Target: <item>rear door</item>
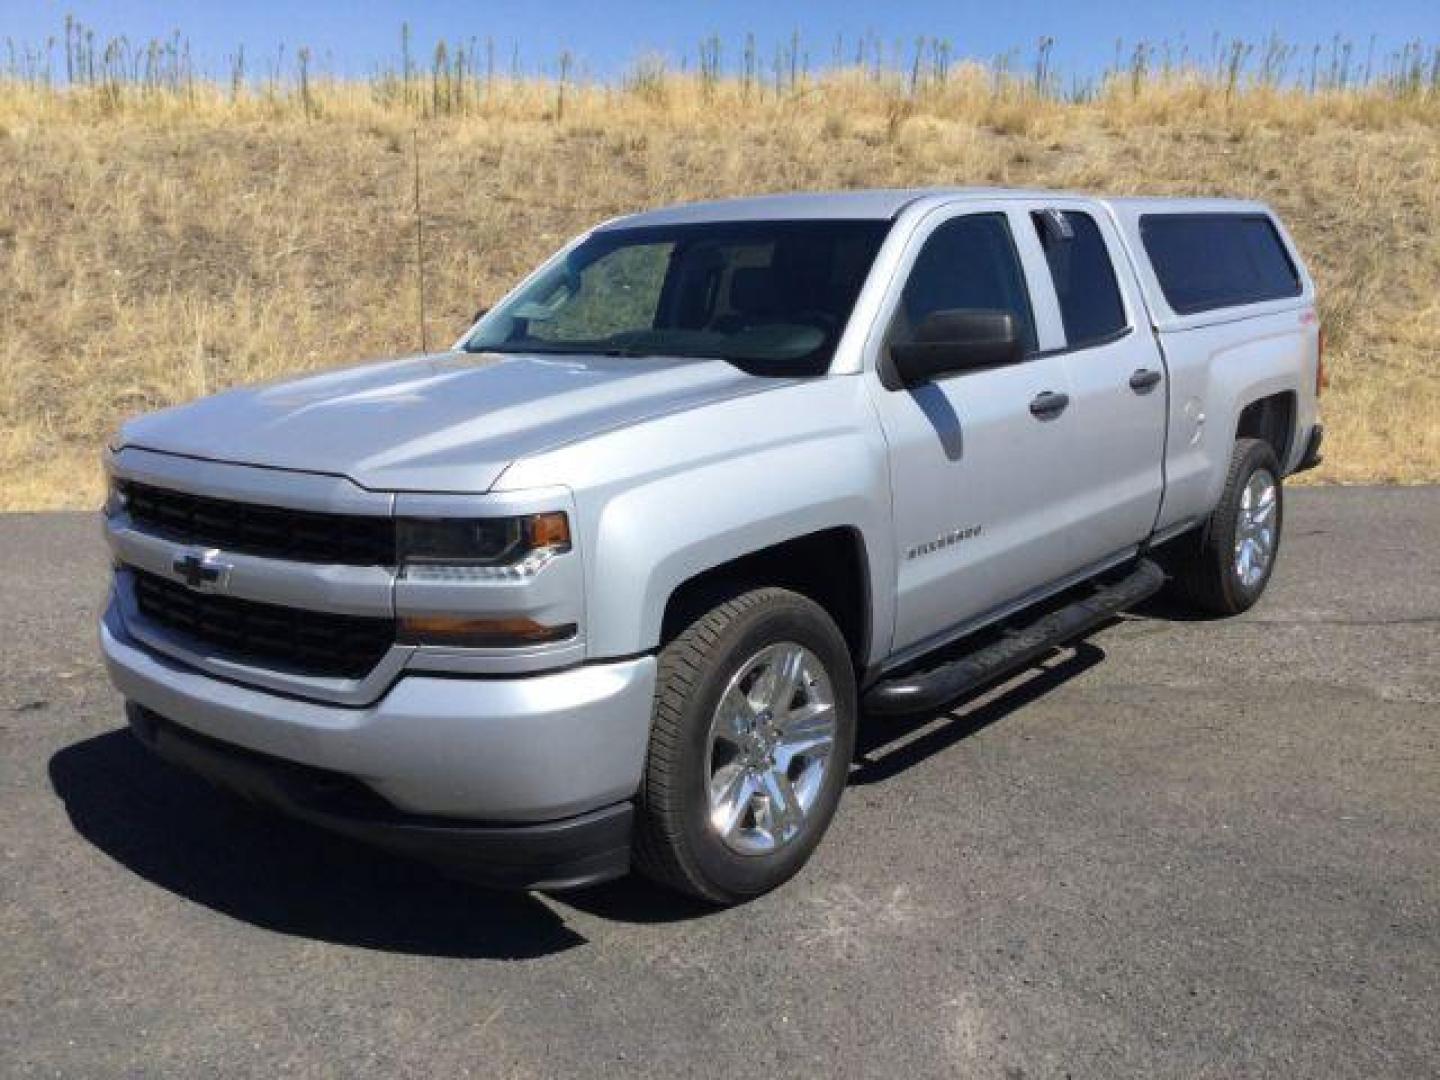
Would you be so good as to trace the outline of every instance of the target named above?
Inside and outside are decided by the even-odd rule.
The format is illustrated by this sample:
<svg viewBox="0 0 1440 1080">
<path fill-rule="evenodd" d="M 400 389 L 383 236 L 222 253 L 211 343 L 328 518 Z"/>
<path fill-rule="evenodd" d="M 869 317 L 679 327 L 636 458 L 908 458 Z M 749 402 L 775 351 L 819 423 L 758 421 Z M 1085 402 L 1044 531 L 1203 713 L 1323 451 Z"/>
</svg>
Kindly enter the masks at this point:
<svg viewBox="0 0 1440 1080">
<path fill-rule="evenodd" d="M 1154 528 L 1163 488 L 1163 466 L 1168 387 L 1163 359 L 1147 316 L 1140 289 L 1113 221 L 1090 202 L 1060 199 L 1033 207 L 1027 223 L 1044 252 L 1047 272 L 1036 286 L 1037 295 L 1052 291 L 1065 342 L 1055 353 L 1062 361 L 1071 400 L 1066 418 L 1070 444 L 1063 462 L 1056 462 L 1065 478 L 1076 522 L 1070 540 L 1070 553 L 1081 565 L 1105 560 L 1142 541 Z M 1040 303 L 1052 302 L 1052 297 L 1041 295 Z"/>
</svg>

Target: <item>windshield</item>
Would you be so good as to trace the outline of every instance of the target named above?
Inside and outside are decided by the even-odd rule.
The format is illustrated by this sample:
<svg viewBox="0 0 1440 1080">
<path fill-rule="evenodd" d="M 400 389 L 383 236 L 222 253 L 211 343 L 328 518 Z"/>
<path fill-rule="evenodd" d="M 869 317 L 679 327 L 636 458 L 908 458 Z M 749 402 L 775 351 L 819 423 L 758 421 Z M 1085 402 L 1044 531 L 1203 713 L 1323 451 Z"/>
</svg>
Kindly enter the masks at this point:
<svg viewBox="0 0 1440 1080">
<path fill-rule="evenodd" d="M 464 344 L 466 351 L 584 353 L 642 357 L 651 355 L 720 358 L 758 374 L 819 374 L 825 371 L 888 225 L 889 221 L 809 220 L 736 222 L 605 230 L 596 232 L 551 264 L 528 286 L 484 317 Z"/>
</svg>

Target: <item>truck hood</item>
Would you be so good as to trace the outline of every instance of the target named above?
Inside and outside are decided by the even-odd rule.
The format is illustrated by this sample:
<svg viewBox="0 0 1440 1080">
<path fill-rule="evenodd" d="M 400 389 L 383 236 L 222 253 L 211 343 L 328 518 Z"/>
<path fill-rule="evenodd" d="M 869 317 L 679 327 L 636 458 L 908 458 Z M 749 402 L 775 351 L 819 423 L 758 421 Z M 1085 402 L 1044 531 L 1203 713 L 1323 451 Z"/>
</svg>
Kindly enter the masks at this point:
<svg viewBox="0 0 1440 1080">
<path fill-rule="evenodd" d="M 120 433 L 124 445 L 218 461 L 346 476 L 366 488 L 382 490 L 484 492 L 517 459 L 641 420 L 779 386 L 790 381 L 748 375 L 720 360 L 490 354 L 448 352 L 327 372 L 267 386 L 238 389 L 134 419 Z"/>
</svg>

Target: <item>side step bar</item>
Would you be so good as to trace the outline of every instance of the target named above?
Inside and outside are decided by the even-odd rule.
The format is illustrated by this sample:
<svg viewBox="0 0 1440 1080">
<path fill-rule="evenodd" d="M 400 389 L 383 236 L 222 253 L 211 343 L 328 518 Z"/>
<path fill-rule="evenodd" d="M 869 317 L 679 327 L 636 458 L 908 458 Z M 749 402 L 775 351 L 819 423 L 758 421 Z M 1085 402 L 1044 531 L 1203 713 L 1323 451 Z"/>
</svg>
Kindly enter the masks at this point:
<svg viewBox="0 0 1440 1080">
<path fill-rule="evenodd" d="M 1061 645 L 1092 630 L 1124 610 L 1157 593 L 1166 579 L 1158 564 L 1147 558 L 1141 558 L 1128 576 L 1031 623 L 1007 632 L 1003 638 L 970 654 L 931 669 L 879 682 L 865 694 L 864 707 L 871 714 L 892 715 L 935 709 L 1040 658 Z"/>
</svg>

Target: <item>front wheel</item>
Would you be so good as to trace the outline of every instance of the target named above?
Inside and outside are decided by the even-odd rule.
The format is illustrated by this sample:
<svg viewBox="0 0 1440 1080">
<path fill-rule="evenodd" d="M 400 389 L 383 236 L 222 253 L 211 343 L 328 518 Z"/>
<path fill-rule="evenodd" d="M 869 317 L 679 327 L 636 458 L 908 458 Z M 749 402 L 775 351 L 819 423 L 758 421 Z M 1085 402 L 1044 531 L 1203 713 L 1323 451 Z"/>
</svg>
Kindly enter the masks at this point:
<svg viewBox="0 0 1440 1080">
<path fill-rule="evenodd" d="M 653 881 L 714 903 L 737 903 L 773 889 L 797 873 L 818 844 L 834 814 L 845 785 L 855 739 L 857 708 L 853 669 L 844 637 L 824 610 L 804 596 L 783 589 L 767 588 L 746 593 L 705 613 L 662 650 L 647 765 L 638 808 L 635 849 L 637 868 Z"/>
<path fill-rule="evenodd" d="M 1199 533 L 1180 540 L 1173 562 L 1177 585 L 1183 597 L 1200 609 L 1221 615 L 1241 613 L 1251 607 L 1261 596 L 1271 576 L 1279 550 L 1283 520 L 1283 490 L 1280 470 L 1272 448 L 1265 441 L 1243 438 L 1235 443 L 1221 500 Z"/>
</svg>

